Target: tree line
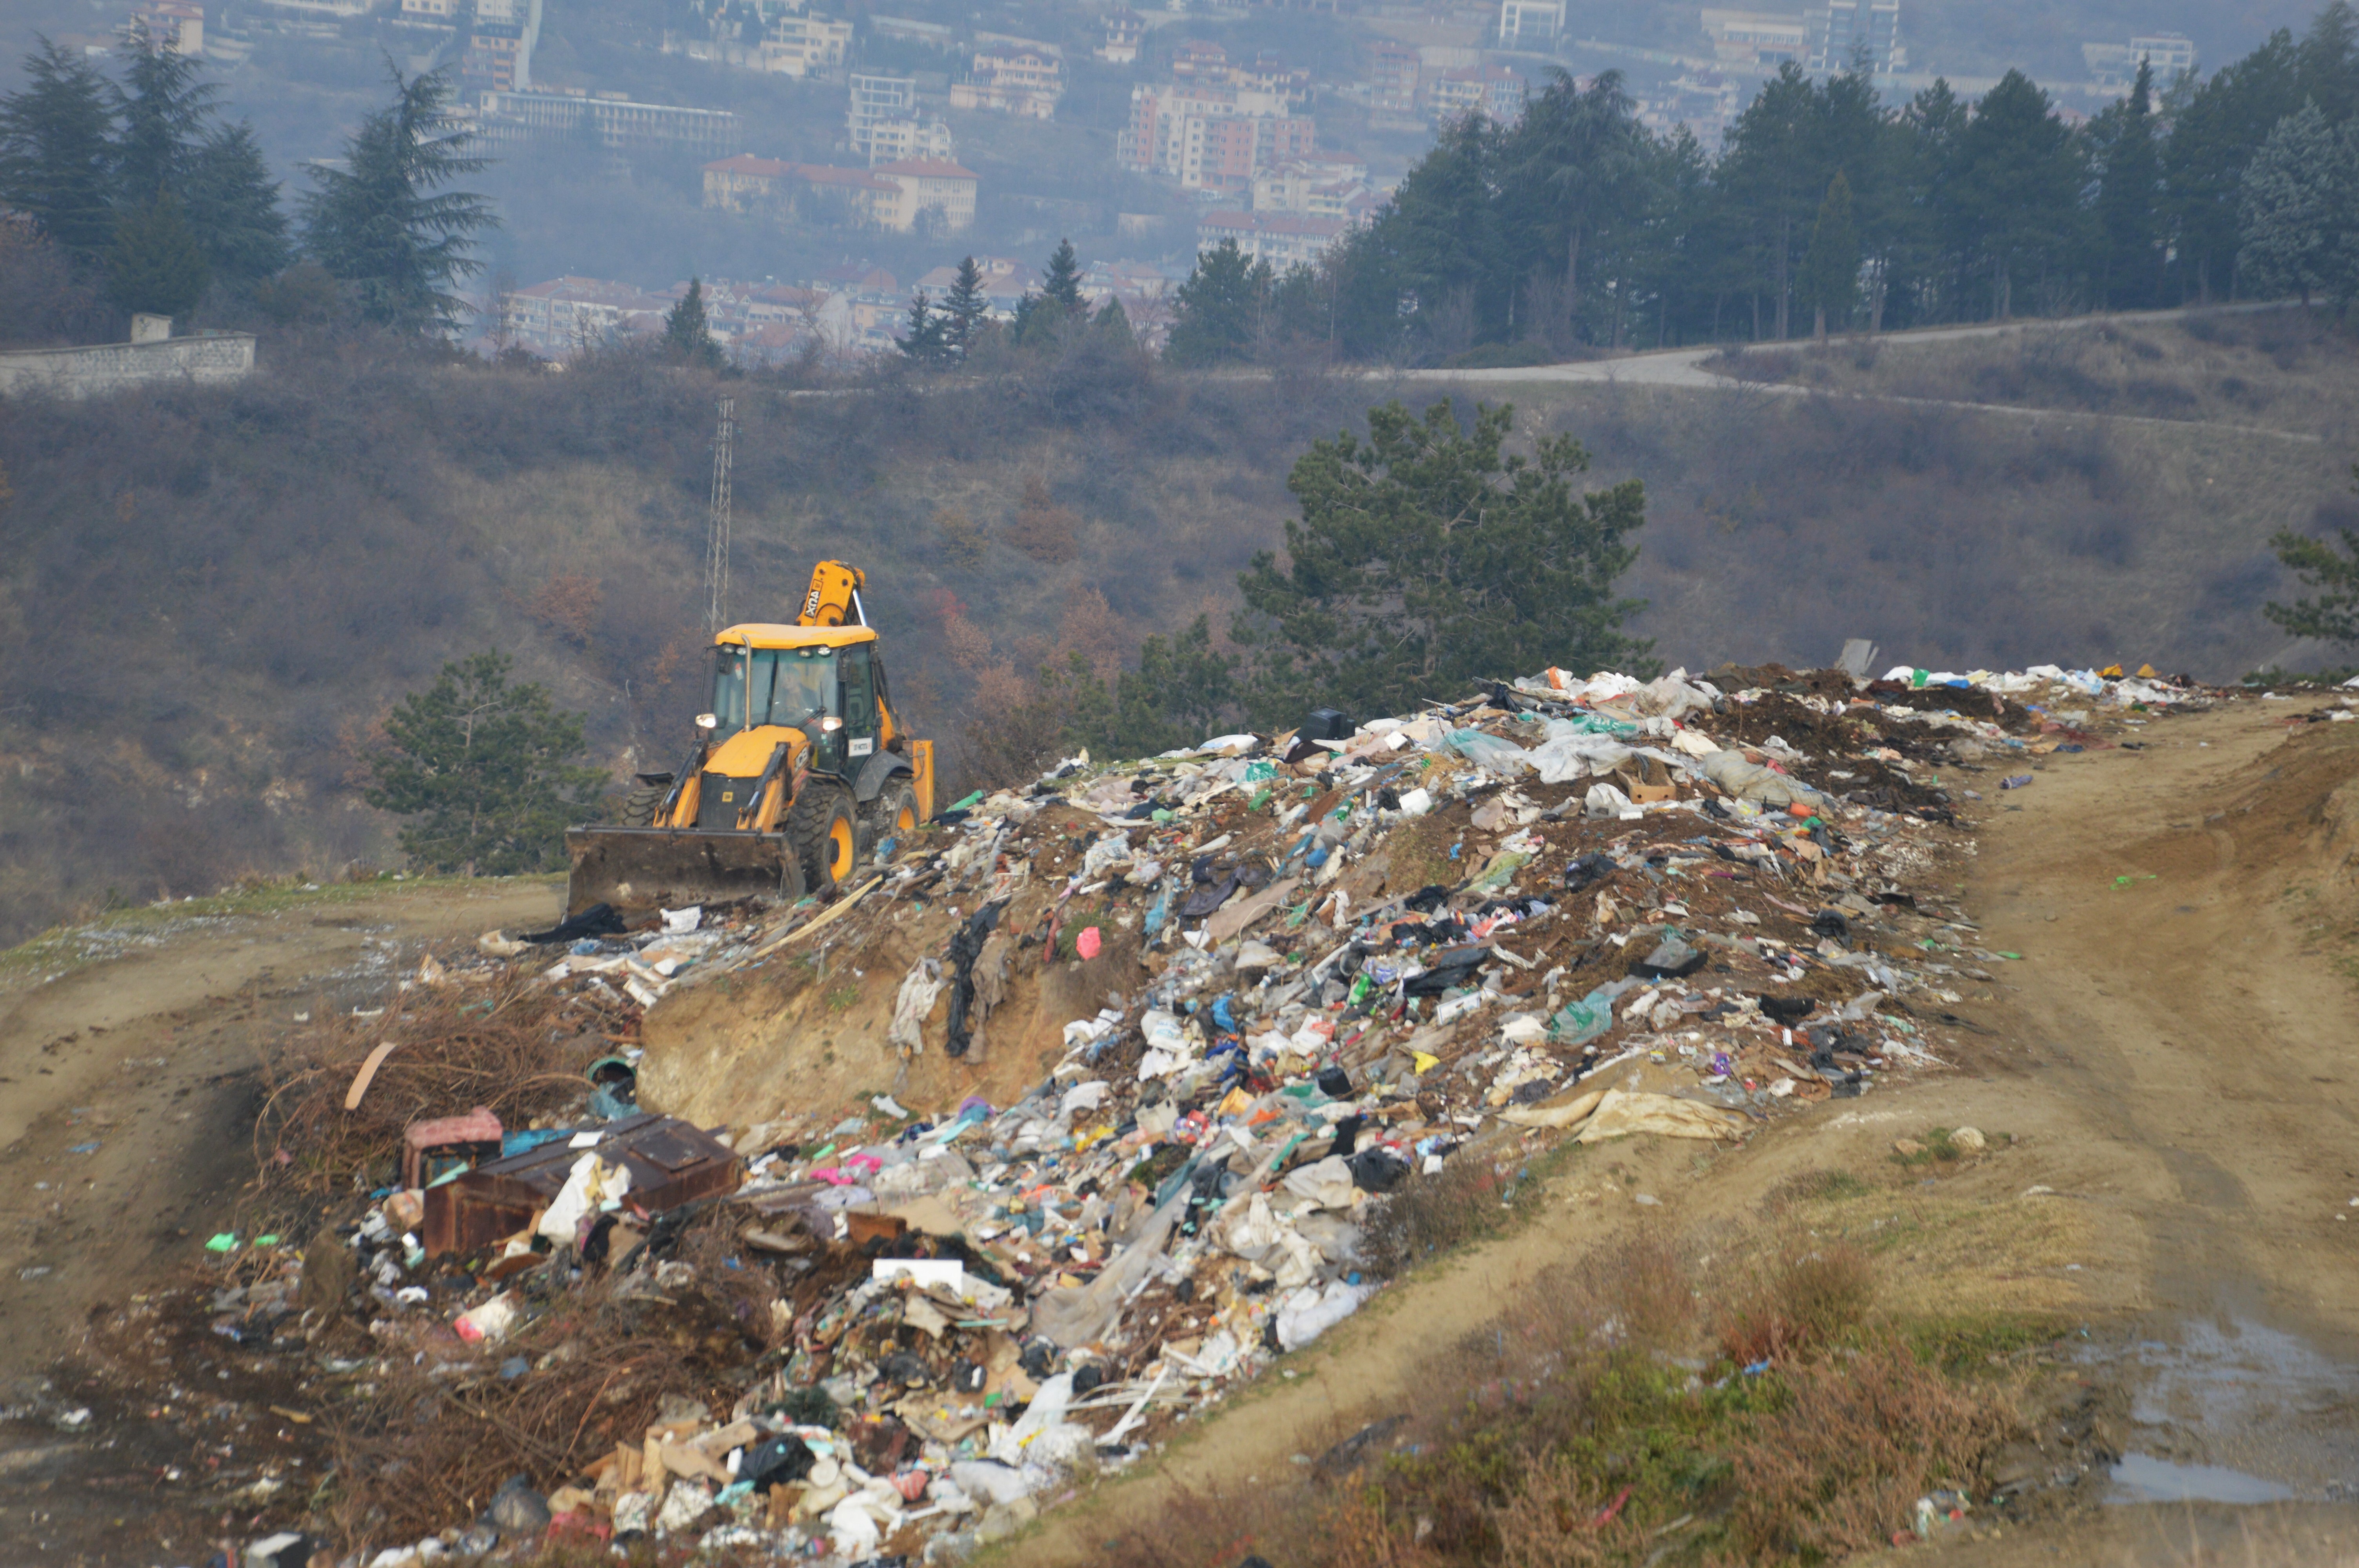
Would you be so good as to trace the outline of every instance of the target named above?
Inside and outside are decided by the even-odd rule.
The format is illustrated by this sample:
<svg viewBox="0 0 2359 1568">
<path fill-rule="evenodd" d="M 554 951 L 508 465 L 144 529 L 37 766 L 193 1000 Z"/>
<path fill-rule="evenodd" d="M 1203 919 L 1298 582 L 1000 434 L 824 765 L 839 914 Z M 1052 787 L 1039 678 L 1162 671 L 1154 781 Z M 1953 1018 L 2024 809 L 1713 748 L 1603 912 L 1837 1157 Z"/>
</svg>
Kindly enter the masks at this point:
<svg viewBox="0 0 2359 1568">
<path fill-rule="evenodd" d="M 408 77 L 393 69 L 391 100 L 345 139 L 342 158 L 315 165 L 291 220 L 248 124 L 226 122 L 199 58 L 179 53 L 137 21 L 125 31 L 111 77 L 84 55 L 44 38 L 23 63 L 24 84 L 0 98 L 0 203 L 33 227 L 76 282 L 123 311 L 184 316 L 210 297 L 276 302 L 329 294 L 365 320 L 414 331 L 447 326 L 467 308 L 452 290 L 483 266 L 473 254 L 474 237 L 497 222 L 485 199 L 449 186 L 485 166 L 449 112 L 452 90 L 445 72 Z"/>
<path fill-rule="evenodd" d="M 1339 240 L 1316 265 L 1277 270 L 1227 243 L 1202 254 L 1178 297 L 1168 357 L 1192 365 L 1314 351 L 1346 359 L 1524 362 L 1592 348 L 1789 339 L 1808 333 L 2295 295 L 2350 305 L 2359 286 L 2359 19 L 2349 0 L 2332 0 L 2300 39 L 2282 29 L 2242 61 L 2161 84 L 2144 62 L 2127 97 L 2076 126 L 2019 70 L 1970 103 L 1941 81 L 1901 102 L 1886 102 L 1863 66 L 1819 81 L 1789 63 L 1764 86 L 1711 156 L 1684 126 L 1661 135 L 1644 126 L 1617 71 L 1582 84 L 1560 72 L 1510 125 L 1473 115 L 1447 128 L 1373 221 Z"/>
</svg>

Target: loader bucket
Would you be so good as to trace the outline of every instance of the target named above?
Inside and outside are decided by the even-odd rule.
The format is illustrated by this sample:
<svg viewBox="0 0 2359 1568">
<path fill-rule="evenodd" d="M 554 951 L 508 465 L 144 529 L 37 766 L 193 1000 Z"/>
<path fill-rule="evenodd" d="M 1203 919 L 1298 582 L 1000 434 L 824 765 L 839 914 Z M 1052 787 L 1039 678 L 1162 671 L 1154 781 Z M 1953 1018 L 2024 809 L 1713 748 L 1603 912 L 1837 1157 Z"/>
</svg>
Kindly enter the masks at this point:
<svg viewBox="0 0 2359 1568">
<path fill-rule="evenodd" d="M 571 869 L 565 910 L 568 918 L 603 902 L 624 913 L 760 895 L 788 899 L 801 898 L 805 890 L 799 865 L 784 834 L 598 827 L 571 828 L 565 836 Z"/>
</svg>

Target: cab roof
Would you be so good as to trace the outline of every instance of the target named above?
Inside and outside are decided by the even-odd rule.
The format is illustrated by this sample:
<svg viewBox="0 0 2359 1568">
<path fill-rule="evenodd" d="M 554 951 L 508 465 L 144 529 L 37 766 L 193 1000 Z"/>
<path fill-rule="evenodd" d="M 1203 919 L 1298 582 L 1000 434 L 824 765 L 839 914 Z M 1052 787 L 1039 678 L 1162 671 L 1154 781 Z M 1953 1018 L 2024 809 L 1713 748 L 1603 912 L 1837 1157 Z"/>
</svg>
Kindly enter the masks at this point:
<svg viewBox="0 0 2359 1568">
<path fill-rule="evenodd" d="M 715 646 L 748 646 L 766 649 L 799 649 L 812 647 L 841 647 L 876 640 L 877 634 L 873 628 L 854 625 L 826 627 L 768 623 L 742 623 L 719 632 L 714 638 Z"/>
</svg>

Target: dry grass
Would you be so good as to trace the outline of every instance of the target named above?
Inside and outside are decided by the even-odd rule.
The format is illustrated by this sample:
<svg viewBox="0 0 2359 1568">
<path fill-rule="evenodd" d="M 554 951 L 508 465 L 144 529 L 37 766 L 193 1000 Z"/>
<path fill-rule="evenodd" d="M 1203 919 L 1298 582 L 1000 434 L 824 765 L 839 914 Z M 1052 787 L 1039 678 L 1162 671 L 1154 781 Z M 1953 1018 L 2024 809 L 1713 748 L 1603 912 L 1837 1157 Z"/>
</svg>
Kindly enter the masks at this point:
<svg viewBox="0 0 2359 1568">
<path fill-rule="evenodd" d="M 1712 366 L 1741 378 L 1795 382 L 1832 390 L 2259 427 L 2327 435 L 2347 428 L 2359 405 L 2359 367 L 2354 367 L 2349 339 L 2326 312 L 2275 309 L 2155 321 L 2083 321 L 2028 324 L 2014 333 L 1923 344 L 1903 337 L 1744 351 Z"/>
<path fill-rule="evenodd" d="M 1312 1484 L 1180 1498 L 1156 1525 L 1122 1541 L 1103 1559 L 1116 1568 L 1164 1568 L 1234 1561 L 1250 1552 L 1290 1568 L 1626 1565 L 1823 1561 L 1881 1543 L 1908 1523 L 1917 1497 L 1941 1485 L 1973 1486 L 1977 1464 L 2014 1426 L 2012 1384 L 1915 1347 L 1896 1325 L 1872 1317 L 1874 1266 L 1861 1251 L 1772 1232 L 1716 1238 L 1712 1254 L 1661 1233 L 1640 1233 L 1537 1281 L 1496 1323 L 1436 1358 L 1407 1424 L 1364 1463 L 1339 1475 L 1322 1462 Z M 1766 1366 L 1748 1370 L 1725 1344 L 1731 1325 L 1777 1325 Z"/>
<path fill-rule="evenodd" d="M 338 1017 L 318 1027 L 266 1066 L 269 1092 L 254 1133 L 259 1184 L 265 1192 L 321 1198 L 347 1189 L 364 1173 L 374 1184 L 391 1178 L 405 1129 L 413 1121 L 488 1107 L 507 1128 L 570 1108 L 586 1098 L 589 1064 L 636 1036 L 637 1008 L 627 1003 L 603 1003 L 587 994 L 560 999 L 522 969 L 507 969 L 479 984 L 420 985 L 391 996 L 383 1018 Z M 345 1110 L 346 1094 L 371 1051 L 388 1039 L 399 1042 L 379 1067 L 358 1108 Z"/>
</svg>

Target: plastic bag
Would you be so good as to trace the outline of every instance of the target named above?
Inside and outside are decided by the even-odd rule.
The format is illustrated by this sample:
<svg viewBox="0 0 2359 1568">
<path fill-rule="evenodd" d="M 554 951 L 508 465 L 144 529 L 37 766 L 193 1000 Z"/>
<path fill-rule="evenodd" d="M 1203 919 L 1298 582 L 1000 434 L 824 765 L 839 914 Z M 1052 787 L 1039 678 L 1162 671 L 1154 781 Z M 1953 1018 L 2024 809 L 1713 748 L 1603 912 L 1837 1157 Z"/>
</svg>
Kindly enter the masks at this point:
<svg viewBox="0 0 2359 1568">
<path fill-rule="evenodd" d="M 1530 753 L 1511 742 L 1478 730 L 1455 730 L 1449 732 L 1444 743 L 1486 771 L 1504 777 L 1510 776 L 1531 765 Z"/>
</svg>

